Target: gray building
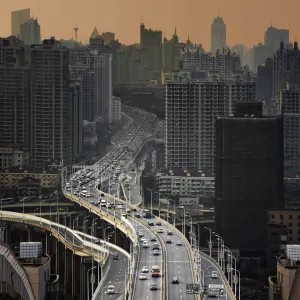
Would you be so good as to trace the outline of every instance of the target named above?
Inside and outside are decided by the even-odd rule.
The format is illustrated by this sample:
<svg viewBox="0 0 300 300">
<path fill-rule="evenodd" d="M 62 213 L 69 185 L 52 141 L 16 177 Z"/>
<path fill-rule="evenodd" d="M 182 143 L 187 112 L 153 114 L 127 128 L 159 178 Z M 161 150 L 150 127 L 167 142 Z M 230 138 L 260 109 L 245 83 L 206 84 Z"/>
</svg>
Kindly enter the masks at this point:
<svg viewBox="0 0 300 300">
<path fill-rule="evenodd" d="M 41 42 L 40 26 L 38 23 L 37 19 L 32 18 L 21 24 L 20 29 L 20 38 L 26 45 L 35 44 L 40 44 Z"/>
<path fill-rule="evenodd" d="M 242 81 L 239 77 L 235 80 L 219 81 L 210 78 L 206 81 L 191 81 L 182 77 L 182 76 L 178 75 L 173 77 L 172 81 L 167 82 L 166 89 L 166 108 L 165 161 L 167 169 L 180 168 L 195 168 L 207 170 L 213 174 L 214 172 L 214 161 L 213 157 L 215 148 L 214 141 L 215 132 L 214 127 L 215 119 L 219 116 L 225 116 L 234 113 L 235 105 L 237 101 L 242 101 L 255 100 L 255 82 Z"/>
<path fill-rule="evenodd" d="M 26 148 L 28 149 L 29 129 L 29 110 L 30 88 L 30 71 L 28 61 L 28 47 L 24 46 L 20 40 L 13 36 L 4 39 L 0 39 L 0 123 L 0 131 L 1 143 L 8 146 L 11 145 L 17 146 L 21 149 Z"/>
<path fill-rule="evenodd" d="M 285 46 L 286 45 L 289 43 L 289 30 L 285 29 L 279 29 L 275 27 L 269 26 L 265 32 L 264 37 L 264 45 L 267 46 L 272 46 L 276 51 L 279 47 L 281 42 L 283 42 Z"/>
<path fill-rule="evenodd" d="M 31 109 L 30 118 L 30 126 L 31 130 L 30 141 L 30 157 L 32 166 L 37 167 L 43 167 L 53 160 L 58 164 L 69 165 L 72 161 L 72 155 L 74 150 L 72 148 L 72 128 L 71 124 L 72 107 L 70 99 L 69 90 L 70 86 L 69 81 L 69 51 L 53 38 L 44 41 L 42 45 L 30 45 L 31 69 L 31 100 L 30 105 Z"/>
<path fill-rule="evenodd" d="M 26 21 L 30 19 L 30 8 L 26 9 L 24 9 L 11 12 L 11 35 L 13 35 L 19 37 L 20 35 L 20 28 L 21 24 L 25 23 Z"/>
<path fill-rule="evenodd" d="M 226 46 L 226 25 L 221 17 L 217 16 L 219 17 L 215 17 L 213 22 L 211 25 L 211 47 L 210 52 L 214 53 L 218 50 L 222 50 L 224 46 L 225 48 Z"/>
</svg>

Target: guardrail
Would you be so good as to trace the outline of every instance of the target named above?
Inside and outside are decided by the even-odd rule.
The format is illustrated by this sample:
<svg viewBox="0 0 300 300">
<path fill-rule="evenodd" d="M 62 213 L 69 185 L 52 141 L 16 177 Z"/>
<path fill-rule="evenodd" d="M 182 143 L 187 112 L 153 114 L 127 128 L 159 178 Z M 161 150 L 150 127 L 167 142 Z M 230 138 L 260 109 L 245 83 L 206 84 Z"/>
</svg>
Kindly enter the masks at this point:
<svg viewBox="0 0 300 300">
<path fill-rule="evenodd" d="M 233 291 L 230 286 L 225 275 L 217 262 L 212 258 L 208 255 L 203 252 L 201 252 L 201 255 L 207 259 L 207 260 L 211 261 L 218 270 L 221 275 L 224 282 L 226 286 L 226 289 L 228 293 L 231 298 L 231 299 L 236 300 L 236 296 L 235 296 Z"/>
<path fill-rule="evenodd" d="M 116 218 L 103 210 L 91 204 L 84 200 L 82 200 L 78 197 L 69 193 L 65 192 L 64 191 L 64 195 L 69 199 L 88 209 L 90 211 L 97 215 L 98 215 L 108 222 L 112 224 L 116 227 L 122 231 L 135 243 L 137 243 L 137 238 L 135 230 L 131 224 L 129 222 L 125 224 L 124 219 L 123 221 Z M 112 197 L 117 199 L 116 197 L 110 196 Z M 130 230 L 127 229 L 130 228 Z"/>
<path fill-rule="evenodd" d="M 72 250 L 76 254 L 80 255 L 83 253 L 88 256 L 92 256 L 95 260 L 100 262 L 105 263 L 108 257 L 108 251 L 104 248 L 98 245 L 93 244 L 86 247 L 84 245 L 85 241 L 82 240 L 77 234 L 67 227 L 50 221 L 46 219 L 25 214 L 25 216 L 21 213 L 12 212 L 8 211 L 1 211 L 0 218 L 1 220 L 5 220 L 11 222 L 23 223 L 31 225 L 37 227 L 42 228 L 48 231 L 58 240 L 68 248 Z M 77 239 L 82 243 L 82 246 L 77 246 L 70 242 L 64 237 L 62 236 L 63 232 L 60 232 L 51 226 L 55 226 L 69 232 Z M 94 248 L 94 251 L 91 249 Z"/>
</svg>

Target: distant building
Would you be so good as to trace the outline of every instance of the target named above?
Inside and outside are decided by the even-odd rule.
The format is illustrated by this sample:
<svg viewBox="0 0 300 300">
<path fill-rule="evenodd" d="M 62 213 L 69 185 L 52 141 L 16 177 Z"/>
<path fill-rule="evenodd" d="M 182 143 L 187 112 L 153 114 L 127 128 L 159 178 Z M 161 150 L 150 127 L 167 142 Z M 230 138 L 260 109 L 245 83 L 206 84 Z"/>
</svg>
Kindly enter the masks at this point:
<svg viewBox="0 0 300 300">
<path fill-rule="evenodd" d="M 20 167 L 24 166 L 24 162 L 26 162 L 26 153 L 20 149 L 15 147 L 0 147 L 0 169 L 4 169 L 12 167 Z"/>
<path fill-rule="evenodd" d="M 112 42 L 113 41 L 115 40 L 115 33 L 109 32 L 103 32 L 101 35 L 101 37 L 106 45 L 110 45 Z"/>
<path fill-rule="evenodd" d="M 160 172 L 156 174 L 156 176 L 160 198 L 165 198 L 173 196 L 179 196 L 179 204 L 185 205 L 189 205 L 198 204 L 200 198 L 210 198 L 211 200 L 214 193 L 214 177 L 200 170 L 194 169 L 185 170 L 181 169 L 175 169 L 171 170 L 167 170 L 164 172 Z M 184 196 L 189 196 L 184 201 L 180 203 L 180 199 Z"/>
<path fill-rule="evenodd" d="M 121 99 L 119 97 L 113 96 L 112 99 L 110 111 L 110 122 L 113 123 L 119 123 L 121 120 Z"/>
<path fill-rule="evenodd" d="M 21 24 L 20 29 L 20 38 L 26 45 L 37 44 L 41 44 L 41 37 L 40 30 L 40 26 L 38 23 L 37 19 L 34 19 L 32 18 Z"/>
<path fill-rule="evenodd" d="M 226 25 L 221 17 L 217 16 L 219 17 L 215 17 L 213 22 L 211 25 L 211 47 L 210 52 L 214 53 L 218 50 L 222 50 L 225 46 L 226 48 Z"/>
<path fill-rule="evenodd" d="M 235 117 L 221 117 L 216 120 L 215 159 L 215 210 L 216 230 L 222 237 L 228 247 L 239 248 L 242 256 L 248 256 L 265 257 L 267 249 L 267 241 L 266 218 L 268 209 L 277 209 L 283 207 L 283 121 L 281 117 L 267 118 L 262 117 L 262 103 L 255 101 L 251 102 L 237 102 Z"/>
<path fill-rule="evenodd" d="M 272 46 L 276 51 L 279 47 L 281 42 L 283 42 L 285 46 L 286 45 L 289 44 L 290 40 L 289 39 L 289 30 L 285 29 L 279 29 L 275 27 L 269 26 L 265 32 L 264 37 L 264 45 L 267 46 Z"/>
<path fill-rule="evenodd" d="M 30 8 L 26 9 L 25 9 L 14 11 L 11 12 L 11 35 L 18 37 L 20 36 L 20 26 L 28 20 L 30 19 Z"/>
<path fill-rule="evenodd" d="M 255 100 L 255 82 L 250 82 L 244 81 L 239 78 L 235 80 L 221 81 L 214 80 L 214 76 L 204 81 L 195 81 L 187 79 L 181 75 L 174 75 L 172 81 L 168 81 L 166 85 L 165 101 L 166 103 L 166 119 L 165 126 L 166 130 L 165 139 L 165 163 L 167 169 L 180 168 L 186 169 L 193 168 L 207 170 L 214 175 L 214 158 L 215 145 L 214 141 L 215 133 L 214 127 L 215 121 L 218 116 L 226 116 L 234 113 L 236 102 L 243 101 Z"/>
<path fill-rule="evenodd" d="M 28 152 L 29 143 L 28 145 L 29 138 L 30 126 L 29 122 L 30 118 L 29 115 L 30 111 L 29 107 L 30 99 L 30 70 L 28 60 L 29 62 L 29 48 L 22 43 L 18 38 L 11 36 L 11 37 L 0 39 L 0 136 L 1 144 L 5 144 L 10 149 L 12 144 L 13 146 Z"/>
<path fill-rule="evenodd" d="M 44 40 L 43 45 L 33 45 L 30 47 L 31 67 L 31 115 L 30 158 L 32 166 L 41 168 L 46 166 L 50 160 L 56 160 L 62 165 L 68 165 L 72 163 L 73 151 L 72 147 L 71 120 L 72 113 L 69 92 L 70 85 L 69 82 L 69 51 L 53 38 L 48 40 Z"/>
<path fill-rule="evenodd" d="M 271 58 L 267 58 L 264 64 L 257 67 L 256 88 L 256 99 L 263 102 L 270 103 L 272 98 L 273 80 L 273 59 Z"/>
</svg>

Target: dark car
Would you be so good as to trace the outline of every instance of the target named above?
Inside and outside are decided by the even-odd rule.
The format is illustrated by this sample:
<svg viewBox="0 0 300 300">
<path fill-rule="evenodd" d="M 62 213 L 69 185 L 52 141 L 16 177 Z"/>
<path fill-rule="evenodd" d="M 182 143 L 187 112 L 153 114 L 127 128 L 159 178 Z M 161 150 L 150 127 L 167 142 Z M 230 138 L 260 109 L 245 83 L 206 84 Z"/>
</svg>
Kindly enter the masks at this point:
<svg viewBox="0 0 300 300">
<path fill-rule="evenodd" d="M 150 287 L 150 290 L 158 290 L 157 284 L 153 283 L 152 283 Z"/>
<path fill-rule="evenodd" d="M 172 280 L 172 284 L 179 284 L 179 278 L 177 277 L 173 277 Z"/>
<path fill-rule="evenodd" d="M 137 218 L 141 218 L 141 215 L 137 213 L 138 214 L 135 214 L 136 219 Z"/>
<path fill-rule="evenodd" d="M 150 221 L 148 223 L 149 226 L 154 226 L 154 222 Z"/>
<path fill-rule="evenodd" d="M 156 224 L 157 226 L 161 226 L 161 222 L 159 221 L 157 221 Z"/>
<path fill-rule="evenodd" d="M 119 256 L 118 257 L 118 253 L 113 253 L 113 260 L 118 260 Z"/>
<path fill-rule="evenodd" d="M 172 231 L 168 231 L 167 234 L 168 235 L 173 235 L 173 232 Z"/>
<path fill-rule="evenodd" d="M 171 244 L 172 242 L 172 240 L 171 239 L 167 239 L 166 242 L 167 244 Z"/>
</svg>

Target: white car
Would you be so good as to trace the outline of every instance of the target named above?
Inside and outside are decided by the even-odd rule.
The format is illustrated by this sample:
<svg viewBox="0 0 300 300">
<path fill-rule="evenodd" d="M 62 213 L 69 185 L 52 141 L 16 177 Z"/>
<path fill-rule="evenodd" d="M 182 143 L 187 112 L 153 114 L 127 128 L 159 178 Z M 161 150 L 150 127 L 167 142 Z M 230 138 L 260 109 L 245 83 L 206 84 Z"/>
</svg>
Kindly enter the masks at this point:
<svg viewBox="0 0 300 300">
<path fill-rule="evenodd" d="M 218 278 L 218 275 L 217 271 L 212 271 L 211 276 L 211 278 L 216 279 Z"/>
<path fill-rule="evenodd" d="M 110 295 L 115 294 L 115 287 L 113 285 L 109 285 L 111 286 L 108 286 L 107 290 L 107 294 Z"/>
<path fill-rule="evenodd" d="M 146 280 L 147 278 L 145 274 L 143 272 L 139 277 L 140 280 Z"/>
<path fill-rule="evenodd" d="M 143 248 L 149 248 L 149 243 L 146 241 L 144 241 L 143 244 Z"/>
<path fill-rule="evenodd" d="M 142 269 L 142 273 L 149 273 L 149 270 L 147 266 L 144 266 Z"/>
<path fill-rule="evenodd" d="M 146 237 L 141 237 L 140 241 L 141 239 L 141 242 L 147 241 Z"/>
</svg>

